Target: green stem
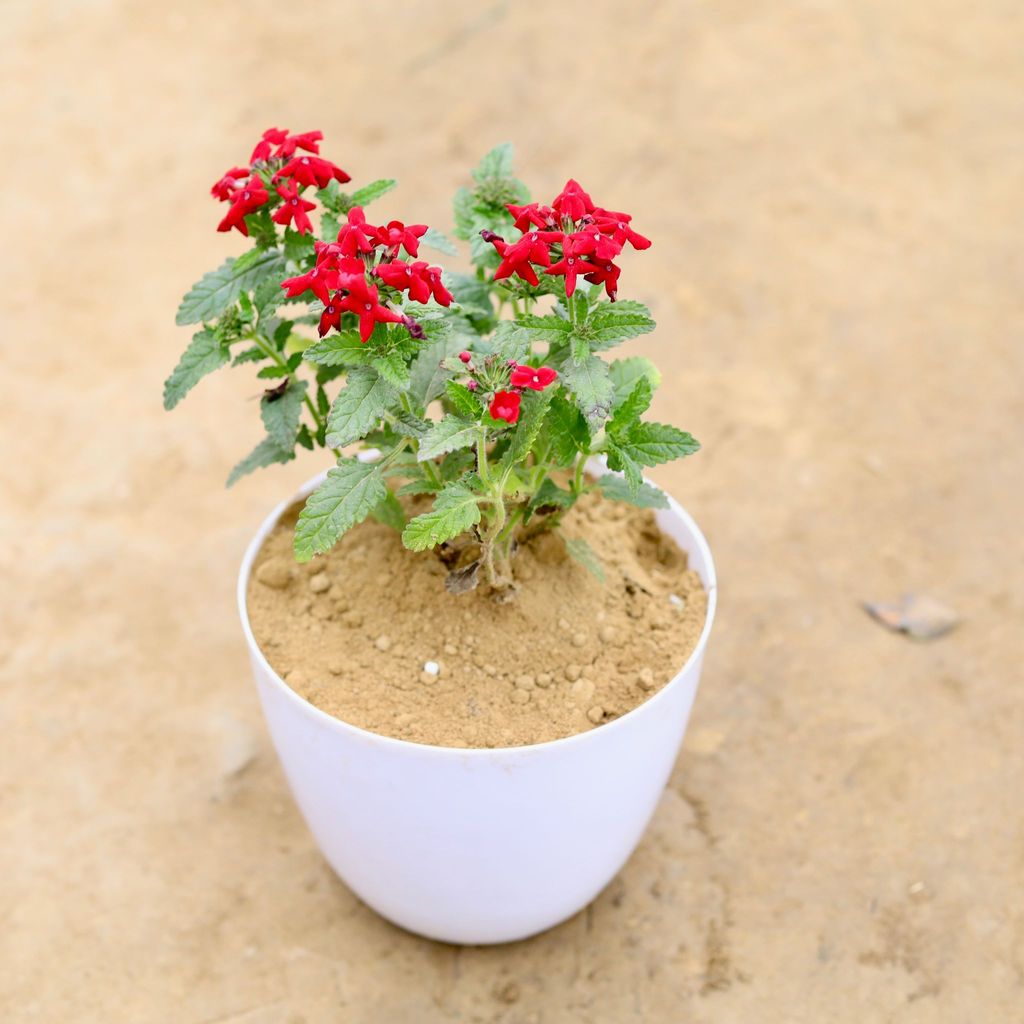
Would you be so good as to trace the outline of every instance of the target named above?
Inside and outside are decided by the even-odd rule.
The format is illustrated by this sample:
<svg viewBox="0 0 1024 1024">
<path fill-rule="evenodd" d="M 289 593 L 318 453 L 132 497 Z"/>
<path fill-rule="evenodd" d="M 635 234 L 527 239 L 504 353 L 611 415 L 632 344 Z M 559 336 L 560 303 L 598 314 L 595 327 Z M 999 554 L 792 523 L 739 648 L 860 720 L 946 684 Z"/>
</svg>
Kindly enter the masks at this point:
<svg viewBox="0 0 1024 1024">
<path fill-rule="evenodd" d="M 584 483 L 584 477 L 586 461 L 586 455 L 580 454 L 577 460 L 573 482 L 573 493 L 577 495 L 581 493 Z"/>
</svg>

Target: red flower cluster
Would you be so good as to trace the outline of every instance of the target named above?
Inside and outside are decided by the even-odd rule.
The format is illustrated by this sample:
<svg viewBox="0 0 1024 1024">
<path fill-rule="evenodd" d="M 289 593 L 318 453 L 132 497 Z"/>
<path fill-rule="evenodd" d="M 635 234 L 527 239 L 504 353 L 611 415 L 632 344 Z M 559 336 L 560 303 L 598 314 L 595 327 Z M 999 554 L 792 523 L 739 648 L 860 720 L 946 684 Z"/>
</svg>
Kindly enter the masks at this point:
<svg viewBox="0 0 1024 1024">
<path fill-rule="evenodd" d="M 217 200 L 230 202 L 229 211 L 218 226 L 218 231 L 226 232 L 236 227 L 244 236 L 249 234 L 244 218 L 258 210 L 271 199 L 264 176 L 259 171 L 273 170 L 270 180 L 283 203 L 271 218 L 278 224 L 291 225 L 301 233 L 312 232 L 312 226 L 308 214 L 315 204 L 301 198 L 301 191 L 310 186 L 325 188 L 332 179 L 344 183 L 351 180 L 349 175 L 337 165 L 319 156 L 319 143 L 323 133 L 314 131 L 292 135 L 285 129 L 271 128 L 264 132 L 250 158 L 251 167 L 233 167 L 212 186 L 211 193 Z M 277 185 L 283 178 L 291 181 Z M 306 151 L 300 156 L 298 150 Z"/>
<path fill-rule="evenodd" d="M 378 287 L 368 279 L 372 275 L 389 288 L 399 292 L 406 291 L 414 302 L 425 303 L 433 297 L 440 305 L 449 306 L 453 298 L 442 283 L 440 269 L 419 260 L 410 264 L 396 258 L 401 247 L 412 257 L 418 254 L 418 239 L 427 229 L 425 225 L 406 225 L 396 220 L 382 227 L 368 224 L 362 207 L 354 207 L 340 228 L 336 242 L 315 242 L 316 264 L 309 272 L 281 282 L 289 299 L 310 290 L 325 306 L 318 329 L 321 338 L 332 328 L 339 329 L 343 312 L 357 315 L 361 340 L 367 342 L 376 323 L 403 323 L 414 337 L 423 337 L 423 331 L 416 322 L 382 303 Z"/>
<path fill-rule="evenodd" d="M 631 229 L 631 215 L 595 206 L 590 197 L 575 180 L 570 180 L 549 206 L 536 203 L 506 206 L 514 219 L 515 227 L 524 234 L 514 244 L 489 231 L 481 232 L 483 238 L 494 245 L 502 260 L 494 276 L 495 281 L 516 276 L 533 286 L 540 284 L 536 268 L 541 268 L 545 274 L 564 276 L 566 297 L 573 295 L 580 275 L 590 283 L 603 284 L 610 299 L 615 300 L 620 270 L 614 261 L 627 242 L 637 250 L 648 249 L 651 241 Z M 552 254 L 558 257 L 553 263 Z"/>
</svg>

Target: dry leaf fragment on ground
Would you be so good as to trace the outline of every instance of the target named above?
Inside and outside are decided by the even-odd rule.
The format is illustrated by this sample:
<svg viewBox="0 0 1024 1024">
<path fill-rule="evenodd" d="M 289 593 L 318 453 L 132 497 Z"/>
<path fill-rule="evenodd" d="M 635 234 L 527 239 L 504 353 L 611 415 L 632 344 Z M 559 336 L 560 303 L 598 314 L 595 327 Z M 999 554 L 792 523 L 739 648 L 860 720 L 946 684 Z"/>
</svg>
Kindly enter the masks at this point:
<svg viewBox="0 0 1024 1024">
<path fill-rule="evenodd" d="M 914 639 L 921 640 L 935 639 L 951 631 L 960 621 L 959 615 L 952 609 L 938 600 L 926 595 L 906 594 L 897 603 L 865 602 L 864 607 L 871 616 L 893 631 L 904 633 Z"/>
</svg>

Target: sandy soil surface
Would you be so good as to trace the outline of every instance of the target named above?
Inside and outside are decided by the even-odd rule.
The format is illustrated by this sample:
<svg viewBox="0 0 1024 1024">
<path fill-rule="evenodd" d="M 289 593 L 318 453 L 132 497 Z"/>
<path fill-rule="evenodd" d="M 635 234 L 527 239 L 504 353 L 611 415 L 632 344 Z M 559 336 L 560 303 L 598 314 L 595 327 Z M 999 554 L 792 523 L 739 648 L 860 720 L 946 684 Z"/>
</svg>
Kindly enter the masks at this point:
<svg viewBox="0 0 1024 1024">
<path fill-rule="evenodd" d="M 6 3 L 0 68 L 8 177 L 4 200 L 3 402 L 0 765 L 0 1016 L 5 1022 L 229 1024 L 407 1021 L 853 1024 L 1021 1020 L 1024 1003 L 1022 609 L 1022 190 L 1024 186 L 1024 18 L 1019 4 L 994 0 L 666 3 L 493 3 L 243 5 L 119 3 Z M 589 910 L 545 936 L 504 949 L 455 949 L 410 937 L 374 917 L 329 873 L 293 807 L 261 722 L 233 606 L 234 573 L 246 541 L 267 508 L 321 465 L 312 455 L 222 490 L 226 469 L 260 437 L 253 381 L 243 372 L 212 377 L 172 415 L 160 409 L 161 382 L 188 339 L 172 322 L 179 294 L 225 252 L 208 186 L 268 123 L 325 130 L 341 163 L 363 180 L 394 173 L 407 183 L 380 208 L 445 225 L 450 191 L 483 148 L 510 137 L 538 194 L 552 194 L 570 172 L 655 238 L 638 296 L 653 305 L 661 330 L 633 344 L 666 371 L 655 408 L 705 441 L 699 457 L 653 474 L 698 516 L 717 552 L 721 608 L 687 745 L 646 839 L 620 876 Z M 945 599 L 965 616 L 959 630 L 930 644 L 915 644 L 868 619 L 858 603 L 914 589 Z"/>
</svg>

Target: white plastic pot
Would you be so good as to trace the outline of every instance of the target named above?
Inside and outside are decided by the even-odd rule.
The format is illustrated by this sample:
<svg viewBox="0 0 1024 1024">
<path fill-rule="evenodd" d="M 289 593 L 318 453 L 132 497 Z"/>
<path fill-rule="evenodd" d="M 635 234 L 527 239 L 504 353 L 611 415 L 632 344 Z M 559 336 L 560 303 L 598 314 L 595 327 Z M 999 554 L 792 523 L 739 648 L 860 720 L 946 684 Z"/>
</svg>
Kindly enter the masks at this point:
<svg viewBox="0 0 1024 1024">
<path fill-rule="evenodd" d="M 297 803 L 323 854 L 344 882 L 377 913 L 406 929 L 434 939 L 461 944 L 501 943 L 524 938 L 557 924 L 586 906 L 619 871 L 641 838 L 666 783 L 680 747 L 696 691 L 716 604 L 716 580 L 710 549 L 694 521 L 675 501 L 656 513 L 659 526 L 685 550 L 708 591 L 707 619 L 695 650 L 672 681 L 637 708 L 608 724 L 562 739 L 528 746 L 494 749 L 464 749 L 424 745 L 378 735 L 333 718 L 297 695 L 273 670 L 254 640 L 245 605 L 251 567 L 262 544 L 284 511 L 321 482 L 321 474 L 270 514 L 245 552 L 237 592 L 242 623 L 267 724 Z"/>
</svg>

